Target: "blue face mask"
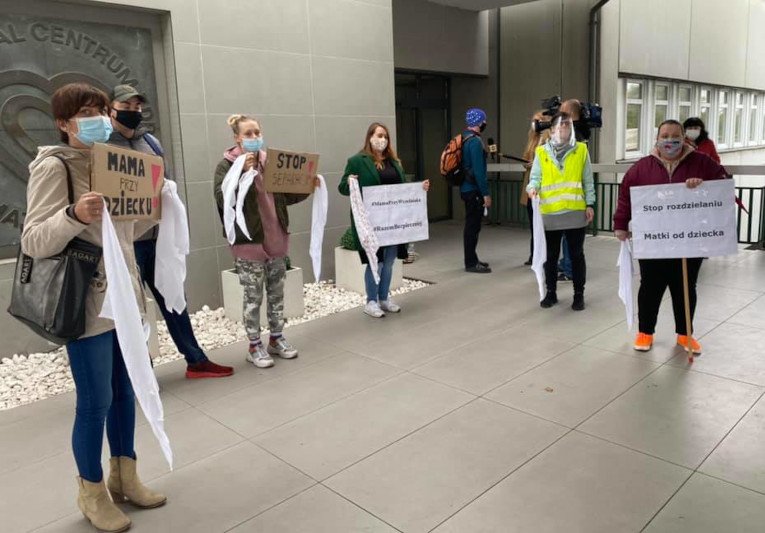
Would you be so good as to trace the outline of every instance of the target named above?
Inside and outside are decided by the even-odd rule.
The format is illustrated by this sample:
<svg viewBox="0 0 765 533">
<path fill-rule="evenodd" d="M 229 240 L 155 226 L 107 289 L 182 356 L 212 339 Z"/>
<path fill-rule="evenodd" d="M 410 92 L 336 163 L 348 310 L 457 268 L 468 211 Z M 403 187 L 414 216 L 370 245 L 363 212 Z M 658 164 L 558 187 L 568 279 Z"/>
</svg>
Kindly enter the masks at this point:
<svg viewBox="0 0 765 533">
<path fill-rule="evenodd" d="M 256 152 L 260 151 L 263 145 L 263 140 L 261 136 L 257 138 L 247 138 L 242 140 L 242 146 L 245 152 Z"/>
<path fill-rule="evenodd" d="M 87 146 L 91 146 L 95 143 L 106 143 L 110 137 L 113 131 L 111 120 L 105 116 L 99 116 L 95 117 L 91 117 L 77 118 L 76 120 L 79 132 L 74 135 L 83 144 Z"/>
</svg>

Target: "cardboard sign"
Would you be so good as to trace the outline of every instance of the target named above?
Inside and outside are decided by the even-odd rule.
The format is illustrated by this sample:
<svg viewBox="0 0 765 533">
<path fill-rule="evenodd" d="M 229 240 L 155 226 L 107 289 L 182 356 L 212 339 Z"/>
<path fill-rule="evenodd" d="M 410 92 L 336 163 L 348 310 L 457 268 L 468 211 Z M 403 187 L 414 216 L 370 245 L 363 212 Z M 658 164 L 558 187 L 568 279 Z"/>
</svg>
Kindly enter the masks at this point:
<svg viewBox="0 0 765 533">
<path fill-rule="evenodd" d="M 686 258 L 723 256 L 737 253 L 735 186 L 732 179 L 704 181 L 698 188 L 689 189 L 684 183 L 634 187 L 630 188 L 632 211 L 632 233 L 634 256 L 639 259 Z"/>
<path fill-rule="evenodd" d="M 267 159 L 264 171 L 264 179 L 265 187 L 268 192 L 281 193 L 311 194 L 314 190 L 313 176 L 317 175 L 319 154 L 292 152 L 269 148 L 267 148 Z"/>
<path fill-rule="evenodd" d="M 427 214 L 427 194 L 421 182 L 373 186 L 365 187 L 362 192 L 365 206 L 370 224 L 375 232 L 379 245 L 384 246 L 422 241 L 429 239 L 429 228 Z"/>
<path fill-rule="evenodd" d="M 133 220 L 146 219 L 159 220 L 161 216 L 161 195 L 164 179 L 164 165 L 161 157 L 121 148 L 106 144 L 95 144 L 92 149 L 91 190 L 104 195 L 112 220 Z"/>
</svg>

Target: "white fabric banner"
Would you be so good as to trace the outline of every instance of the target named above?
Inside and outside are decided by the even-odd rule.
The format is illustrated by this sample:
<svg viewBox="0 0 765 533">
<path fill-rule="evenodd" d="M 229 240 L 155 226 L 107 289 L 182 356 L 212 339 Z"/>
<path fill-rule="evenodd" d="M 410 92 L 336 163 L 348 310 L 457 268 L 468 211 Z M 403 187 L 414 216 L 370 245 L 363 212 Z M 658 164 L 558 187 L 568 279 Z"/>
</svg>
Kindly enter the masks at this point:
<svg viewBox="0 0 765 533">
<path fill-rule="evenodd" d="M 309 249 L 309 254 L 312 260 L 313 271 L 316 284 L 320 281 L 322 261 L 322 249 L 325 226 L 326 226 L 328 207 L 328 193 L 325 179 L 322 175 L 318 175 L 320 182 L 320 186 L 314 190 L 314 194 L 312 206 L 312 216 L 311 235 Z"/>
<path fill-rule="evenodd" d="M 427 211 L 427 194 L 420 182 L 408 183 L 365 187 L 363 192 L 364 202 L 367 211 L 370 224 L 377 237 L 379 246 L 387 246 L 429 240 L 429 229 Z"/>
<path fill-rule="evenodd" d="M 358 179 L 349 179 L 348 181 L 350 192 L 350 198 L 351 208 L 354 220 L 354 225 L 361 245 L 367 256 L 368 261 L 375 283 L 379 284 L 380 276 L 378 269 L 377 251 L 380 247 L 375 233 L 370 224 L 358 181 Z"/>
<path fill-rule="evenodd" d="M 625 307 L 626 318 L 628 331 L 632 331 L 634 320 L 633 297 L 632 285 L 633 277 L 633 266 L 631 249 L 628 241 L 621 241 L 620 252 L 617 263 L 619 270 L 619 285 L 618 294 Z"/>
<path fill-rule="evenodd" d="M 173 456 L 169 440 L 164 428 L 164 414 L 156 377 L 152 369 L 146 339 L 146 331 L 142 322 L 139 308 L 130 274 L 107 208 L 103 210 L 102 225 L 103 257 L 107 283 L 107 288 L 100 316 L 114 321 L 116 333 L 124 362 L 137 400 L 159 444 L 171 470 L 173 466 Z"/>
<path fill-rule="evenodd" d="M 694 189 L 688 188 L 684 183 L 635 187 L 631 187 L 633 253 L 636 259 L 690 258 L 723 256 L 737 253 L 735 190 L 733 179 L 706 181 Z"/>
<path fill-rule="evenodd" d="M 165 301 L 165 307 L 170 312 L 182 313 L 187 307 L 184 289 L 184 284 L 187 272 L 186 257 L 189 253 L 189 232 L 186 209 L 177 193 L 177 186 L 175 182 L 166 179 L 161 193 L 162 203 L 162 217 L 160 221 L 156 245 L 155 268 L 155 286 L 162 295 Z"/>
<path fill-rule="evenodd" d="M 540 208 L 540 200 L 538 196 L 532 199 L 533 215 L 533 231 L 534 245 L 531 269 L 533 270 L 536 276 L 541 301 L 546 296 L 546 288 L 544 268 L 544 264 L 547 260 L 546 245 L 546 239 L 544 229 L 543 219 Z"/>
</svg>

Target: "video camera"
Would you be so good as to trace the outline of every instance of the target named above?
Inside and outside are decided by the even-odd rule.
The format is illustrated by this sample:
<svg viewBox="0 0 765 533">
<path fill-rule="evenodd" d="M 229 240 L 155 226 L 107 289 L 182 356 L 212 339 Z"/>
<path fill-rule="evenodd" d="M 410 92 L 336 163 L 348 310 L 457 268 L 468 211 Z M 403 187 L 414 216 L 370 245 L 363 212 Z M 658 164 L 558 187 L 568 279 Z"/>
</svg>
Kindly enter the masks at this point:
<svg viewBox="0 0 765 533">
<path fill-rule="evenodd" d="M 589 130 L 592 128 L 598 128 L 602 127 L 602 107 L 597 104 L 587 103 L 580 104 L 580 119 L 573 124 L 577 130 L 582 133 L 585 139 L 589 137 Z M 544 109 L 543 116 L 552 117 L 547 121 L 533 120 L 533 126 L 536 133 L 540 133 L 552 126 L 552 122 L 551 118 L 559 112 L 562 104 L 560 96 L 556 95 L 549 98 L 542 100 L 541 104 Z"/>
</svg>

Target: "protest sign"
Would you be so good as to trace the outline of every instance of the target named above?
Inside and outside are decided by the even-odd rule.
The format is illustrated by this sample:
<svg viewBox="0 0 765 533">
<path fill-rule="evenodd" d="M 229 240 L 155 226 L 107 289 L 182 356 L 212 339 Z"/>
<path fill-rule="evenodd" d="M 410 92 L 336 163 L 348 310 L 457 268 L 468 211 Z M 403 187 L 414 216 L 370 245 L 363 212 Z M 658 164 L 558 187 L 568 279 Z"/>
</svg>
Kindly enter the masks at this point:
<svg viewBox="0 0 765 533">
<path fill-rule="evenodd" d="M 266 191 L 274 193 L 284 193 L 311 194 L 314 190 L 313 176 L 317 176 L 319 155 L 311 153 L 299 153 L 267 148 L 267 159 L 264 171 L 264 180 Z"/>
<path fill-rule="evenodd" d="M 105 144 L 95 144 L 92 149 L 91 190 L 103 194 L 108 210 L 113 220 L 131 220 L 146 219 L 159 220 L 161 216 L 161 193 L 164 182 L 164 165 L 161 157 Z"/>
<path fill-rule="evenodd" d="M 704 181 L 698 188 L 690 189 L 683 183 L 634 187 L 630 189 L 632 209 L 632 235 L 634 255 L 637 259 L 686 258 L 729 255 L 737 253 L 737 244 L 735 210 L 735 189 L 733 179 Z"/>
<path fill-rule="evenodd" d="M 370 224 L 376 234 L 379 246 L 384 246 L 428 240 L 427 196 L 421 182 L 403 184 L 372 186 L 364 187 L 363 192 L 364 203 Z"/>
</svg>

